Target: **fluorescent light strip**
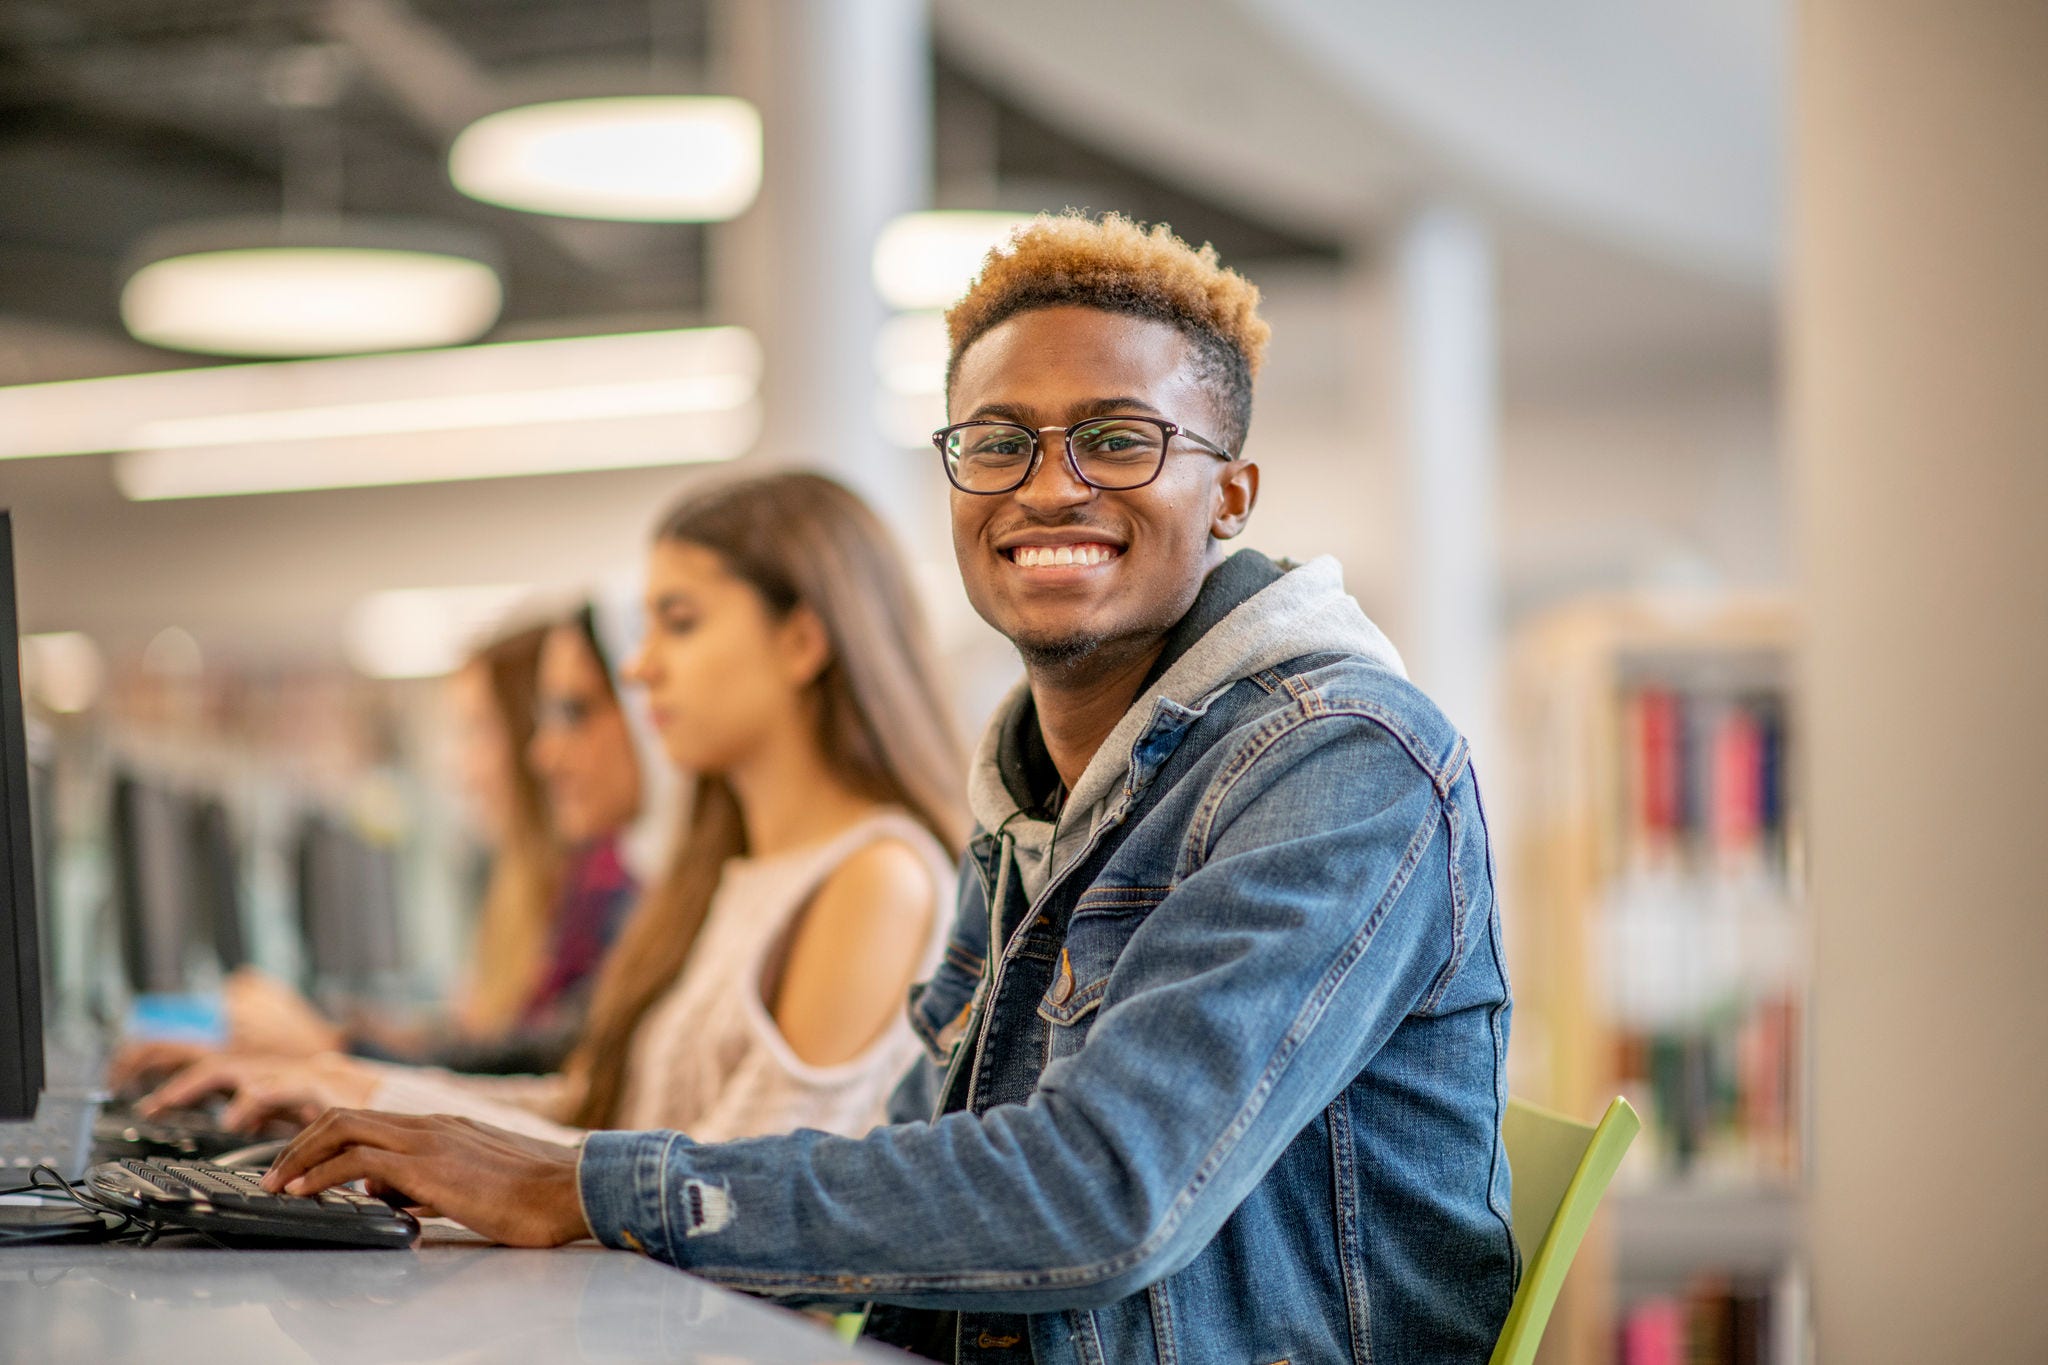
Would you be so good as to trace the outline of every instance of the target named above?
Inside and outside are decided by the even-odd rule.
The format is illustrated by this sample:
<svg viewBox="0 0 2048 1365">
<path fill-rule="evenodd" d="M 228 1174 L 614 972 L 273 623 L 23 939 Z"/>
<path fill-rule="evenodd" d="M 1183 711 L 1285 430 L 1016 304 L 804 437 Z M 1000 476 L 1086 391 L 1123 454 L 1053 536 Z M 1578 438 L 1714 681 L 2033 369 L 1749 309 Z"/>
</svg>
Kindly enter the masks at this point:
<svg viewBox="0 0 2048 1365">
<path fill-rule="evenodd" d="M 505 393 L 487 393 L 398 400 L 145 422 L 135 428 L 136 446 L 161 449 L 319 440 L 340 437 L 489 429 L 533 424 L 703 412 L 733 408 L 751 399 L 755 385 L 745 376 L 734 374 L 691 379 L 672 378 Z"/>
<path fill-rule="evenodd" d="M 762 425 L 759 404 L 750 398 L 731 408 L 690 413 L 685 421 L 672 414 L 531 423 L 515 426 L 341 436 L 279 444 L 260 443 L 134 451 L 115 456 L 115 482 L 130 500 L 145 501 L 366 487 L 651 467 L 735 458 L 753 446 Z"/>
<path fill-rule="evenodd" d="M 272 461 L 290 458 L 274 445 L 335 436 L 509 428 L 519 422 L 699 413 L 746 402 L 758 387 L 762 359 L 754 336 L 742 328 L 720 327 L 519 342 L 337 359 L 222 366 L 0 388 L 0 459 L 268 442 Z M 496 420 L 500 410 L 520 415 Z"/>
</svg>

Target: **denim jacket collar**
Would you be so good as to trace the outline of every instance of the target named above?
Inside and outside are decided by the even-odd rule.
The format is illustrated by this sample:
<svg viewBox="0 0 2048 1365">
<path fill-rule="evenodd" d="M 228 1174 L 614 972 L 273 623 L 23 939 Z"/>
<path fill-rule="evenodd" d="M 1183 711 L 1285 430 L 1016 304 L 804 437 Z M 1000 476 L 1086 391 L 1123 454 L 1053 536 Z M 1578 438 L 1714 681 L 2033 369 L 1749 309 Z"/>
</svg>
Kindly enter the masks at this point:
<svg viewBox="0 0 2048 1365">
<path fill-rule="evenodd" d="M 1139 695 L 1094 755 L 1055 821 L 1041 820 L 1024 810 L 1004 773 L 1004 742 L 1032 702 L 1027 680 L 1012 690 L 981 738 L 969 776 L 969 805 L 981 830 L 1012 840 L 1027 893 L 1035 896 L 1051 877 L 1070 846 L 1081 841 L 1140 793 L 1190 724 L 1235 682 L 1285 661 L 1318 651 L 1351 653 L 1405 678 L 1405 668 L 1397 649 L 1344 590 L 1338 562 L 1327 555 L 1286 571 L 1232 608 L 1191 644 Z M 1272 563 L 1248 549 L 1232 558 Z"/>
</svg>

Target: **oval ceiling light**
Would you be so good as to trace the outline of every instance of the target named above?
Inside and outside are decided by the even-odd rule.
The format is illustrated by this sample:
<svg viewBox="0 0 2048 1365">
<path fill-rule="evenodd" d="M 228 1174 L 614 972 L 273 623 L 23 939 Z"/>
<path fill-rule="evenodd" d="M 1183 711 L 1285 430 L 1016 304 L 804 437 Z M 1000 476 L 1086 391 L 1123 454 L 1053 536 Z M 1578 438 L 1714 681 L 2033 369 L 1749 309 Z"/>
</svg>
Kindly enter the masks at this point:
<svg viewBox="0 0 2048 1365">
<path fill-rule="evenodd" d="M 503 289 L 486 247 L 476 237 L 426 224 L 337 219 L 305 223 L 247 220 L 180 226 L 144 241 L 121 293 L 121 315 L 130 335 L 150 344 L 188 352 L 247 357 L 309 357 L 448 346 L 474 340 L 492 328 L 502 307 Z"/>
<path fill-rule="evenodd" d="M 569 99 L 520 106 L 484 117 L 461 132 L 450 149 L 449 174 L 456 188 L 472 198 L 513 209 L 571 217 L 653 222 L 719 221 L 735 217 L 750 205 L 759 191 L 762 171 L 762 134 L 759 113 L 746 101 L 731 97 L 643 95 Z"/>
<path fill-rule="evenodd" d="M 1033 220 L 1034 215 L 994 211 L 925 211 L 902 215 L 888 224 L 875 242 L 872 265 L 875 286 L 886 303 L 898 310 L 944 309 L 959 299 L 980 270 L 988 252 L 1008 242 L 1014 231 Z"/>
</svg>

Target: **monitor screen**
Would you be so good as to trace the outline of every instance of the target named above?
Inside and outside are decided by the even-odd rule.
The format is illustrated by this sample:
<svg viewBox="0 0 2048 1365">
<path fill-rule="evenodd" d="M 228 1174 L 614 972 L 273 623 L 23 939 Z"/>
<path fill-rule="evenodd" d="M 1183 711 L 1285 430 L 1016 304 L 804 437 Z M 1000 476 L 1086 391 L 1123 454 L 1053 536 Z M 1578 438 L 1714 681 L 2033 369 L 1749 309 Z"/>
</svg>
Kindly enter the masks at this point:
<svg viewBox="0 0 2048 1365">
<path fill-rule="evenodd" d="M 20 670 L 11 516 L 0 510 L 0 824 L 4 824 L 5 849 L 0 849 L 0 1122 L 32 1119 L 43 1085 L 42 990 L 26 738 Z"/>
</svg>

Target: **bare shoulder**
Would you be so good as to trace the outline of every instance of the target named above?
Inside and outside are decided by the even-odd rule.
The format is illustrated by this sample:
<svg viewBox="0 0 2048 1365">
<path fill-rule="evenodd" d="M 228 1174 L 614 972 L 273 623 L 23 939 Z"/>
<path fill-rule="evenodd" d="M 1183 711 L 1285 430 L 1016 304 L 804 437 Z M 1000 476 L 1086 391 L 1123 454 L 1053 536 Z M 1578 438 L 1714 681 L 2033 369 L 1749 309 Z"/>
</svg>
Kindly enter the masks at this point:
<svg viewBox="0 0 2048 1365">
<path fill-rule="evenodd" d="M 930 935 L 938 899 L 932 871 L 913 847 L 893 839 L 867 845 L 847 858 L 827 876 L 798 920 L 780 980 L 770 985 L 768 999 L 775 1022 L 798 1057 L 811 1065 L 833 1065 L 851 1059 L 878 1037 L 900 1010 L 904 990 L 916 971 Z"/>
<path fill-rule="evenodd" d="M 898 839 L 882 839 L 864 846 L 842 861 L 821 883 L 805 917 L 805 929 L 810 932 L 856 929 L 871 931 L 891 929 L 920 929 L 928 922 L 938 897 L 932 871 L 926 860 L 910 845 Z"/>
</svg>

